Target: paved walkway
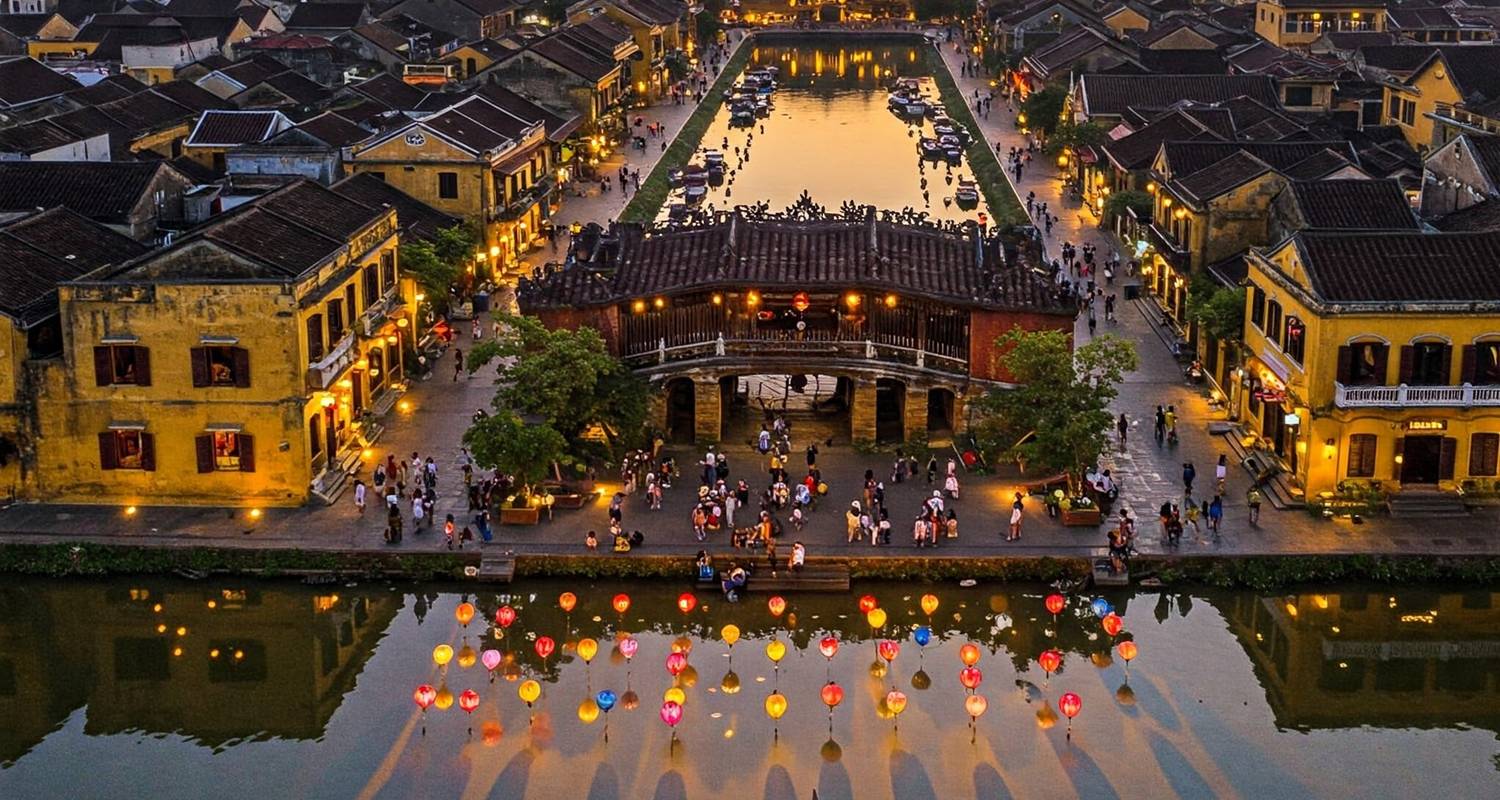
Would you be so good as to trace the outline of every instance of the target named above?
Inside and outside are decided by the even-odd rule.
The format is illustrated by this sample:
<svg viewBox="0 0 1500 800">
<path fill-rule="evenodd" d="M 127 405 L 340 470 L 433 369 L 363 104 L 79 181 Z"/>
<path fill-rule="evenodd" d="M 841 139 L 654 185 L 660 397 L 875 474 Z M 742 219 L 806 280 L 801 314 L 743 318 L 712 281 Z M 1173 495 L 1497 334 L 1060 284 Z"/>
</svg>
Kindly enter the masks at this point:
<svg viewBox="0 0 1500 800">
<path fill-rule="evenodd" d="M 380 548 L 384 520 L 378 503 L 361 519 L 347 491 L 336 506 L 269 510 L 253 522 L 245 509 L 143 508 L 128 518 L 120 507 L 23 505 L 0 511 L 0 542 L 93 540 L 248 547 L 276 545 L 316 549 Z M 1227 451 L 1221 438 L 1207 434 L 1206 424 L 1214 415 L 1201 391 L 1186 384 L 1175 361 L 1134 304 L 1119 303 L 1119 325 L 1099 327 L 1136 343 L 1142 366 L 1126 378 L 1115 406 L 1135 422 L 1125 447 L 1112 452 L 1105 462 L 1121 480 L 1124 503 L 1139 516 L 1143 552 L 1161 552 L 1154 511 L 1164 499 L 1181 497 L 1181 462 L 1193 460 L 1199 471 L 1197 498 L 1212 486 L 1214 460 Z M 910 520 L 929 490 L 925 483 L 885 484 L 894 528 L 891 549 L 845 544 L 843 509 L 857 496 L 866 468 L 887 479 L 891 456 L 861 454 L 846 446 L 826 449 L 818 461 L 832 490 L 803 532 L 787 535 L 806 542 L 812 555 L 889 553 L 968 557 L 983 555 L 1082 555 L 1104 544 L 1103 529 L 1065 528 L 1046 518 L 1037 499 L 1029 498 L 1022 541 L 1006 544 L 1000 535 L 1018 479 L 1014 474 L 965 478 L 962 499 L 955 504 L 962 536 L 934 550 L 912 549 Z M 1180 551 L 1187 554 L 1365 553 L 1500 554 L 1497 514 L 1492 509 L 1455 525 L 1376 517 L 1361 525 L 1315 519 L 1303 511 L 1276 512 L 1267 505 L 1258 527 L 1247 524 L 1243 499 L 1247 474 L 1231 468 L 1225 524 L 1217 541 L 1189 530 Z M 410 411 L 393 411 L 375 454 L 432 455 L 440 465 L 438 514 L 468 518 L 457 466 L 461 437 L 475 409 L 487 406 L 493 392 L 493 371 L 453 381 L 449 354 L 431 379 L 416 383 L 406 397 Z M 625 505 L 625 527 L 646 532 L 646 553 L 692 553 L 698 549 L 687 517 L 698 486 L 692 466 L 702 453 L 684 449 L 676 452 L 685 477 L 667 493 L 662 511 L 649 512 L 637 497 Z M 554 521 L 533 527 L 497 527 L 495 547 L 522 552 L 583 553 L 584 531 L 607 528 L 604 499 L 589 509 L 559 512 Z M 1035 158 L 1018 192 L 1033 191 L 1062 217 L 1048 244 L 1095 242 L 1103 253 L 1115 246 L 1087 212 L 1062 199 L 1056 169 Z M 568 198 L 561 220 L 608 223 L 628 200 L 622 192 L 596 193 L 584 199 Z M 1181 443 L 1173 449 L 1158 447 L 1151 437 L 1151 414 L 1158 403 L 1173 403 L 1181 416 Z M 1000 104 L 980 125 L 988 140 L 1004 150 L 1025 143 Z M 757 489 L 765 468 L 758 455 L 741 445 L 726 448 L 734 477 L 749 473 Z M 676 132 L 693 108 L 666 105 L 643 114 Z M 431 533 L 408 535 L 398 549 L 410 551 L 441 548 L 440 522 Z M 943 52 L 961 90 L 988 89 L 983 80 L 958 77 L 958 57 L 949 46 Z M 647 173 L 660 153 L 659 145 L 645 154 L 625 153 L 632 168 Z M 706 546 L 717 553 L 730 550 L 721 531 Z M 455 345 L 467 351 L 472 342 L 463 334 Z M 1077 339 L 1087 340 L 1087 327 L 1080 324 Z"/>
</svg>

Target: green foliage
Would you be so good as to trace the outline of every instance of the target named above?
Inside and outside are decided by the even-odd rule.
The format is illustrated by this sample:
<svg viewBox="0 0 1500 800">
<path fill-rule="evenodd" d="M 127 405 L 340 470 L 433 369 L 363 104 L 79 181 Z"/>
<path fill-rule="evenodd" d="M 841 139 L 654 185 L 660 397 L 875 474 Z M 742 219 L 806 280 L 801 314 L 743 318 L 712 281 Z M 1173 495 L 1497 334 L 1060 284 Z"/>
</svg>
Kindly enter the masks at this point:
<svg viewBox="0 0 1500 800">
<path fill-rule="evenodd" d="M 1192 277 L 1186 302 L 1186 313 L 1188 320 L 1199 326 L 1200 330 L 1217 341 L 1234 342 L 1243 337 L 1246 290 L 1242 287 L 1226 287 L 1203 274 Z"/>
<path fill-rule="evenodd" d="M 512 411 L 500 411 L 476 422 L 463 434 L 463 440 L 479 466 L 514 475 L 526 484 L 536 483 L 547 477 L 551 464 L 567 460 L 567 441 L 547 423 L 529 425 Z"/>
<path fill-rule="evenodd" d="M 1060 120 L 1048 139 L 1043 152 L 1054 156 L 1066 148 L 1075 150 L 1079 148 L 1100 144 L 1107 140 L 1107 130 L 1101 125 L 1094 122 L 1075 123 L 1071 120 Z M 1027 119 L 1031 119 L 1029 111 Z"/>
<path fill-rule="evenodd" d="M 1149 194 L 1141 191 L 1129 190 L 1128 191 L 1114 192 L 1106 197 L 1104 207 L 1106 212 L 1113 217 L 1123 217 L 1128 210 L 1135 210 L 1139 216 L 1149 219 L 1153 208 L 1153 200 Z"/>
<path fill-rule="evenodd" d="M 1050 136 L 1058 129 L 1061 122 L 1060 118 L 1067 96 L 1067 91 L 1064 87 L 1053 85 L 1045 88 L 1028 96 L 1021 106 L 1021 111 L 1025 113 L 1027 127 Z"/>
<path fill-rule="evenodd" d="M 721 29 L 719 20 L 721 12 L 725 5 L 724 0 L 705 0 L 702 4 L 702 12 L 694 17 L 696 40 L 700 49 L 715 41 Z"/>
<path fill-rule="evenodd" d="M 0 546 L 0 572 L 56 576 L 99 576 L 115 574 L 162 574 L 182 570 L 275 576 L 329 573 L 352 575 L 400 575 L 425 580 L 459 577 L 464 564 L 478 559 L 450 553 L 403 554 L 286 549 L 115 545 L 82 542 L 37 545 L 13 544 Z"/>
<path fill-rule="evenodd" d="M 591 448 L 584 435 L 600 427 L 610 445 L 628 447 L 636 444 L 645 426 L 647 395 L 645 383 L 609 352 L 598 332 L 590 328 L 551 330 L 533 317 L 501 316 L 503 330 L 499 336 L 475 346 L 468 355 L 468 367 L 471 371 L 497 360 L 501 363 L 493 405 L 499 417 L 526 418 L 528 428 L 544 427 L 561 437 L 569 454 L 578 455 Z M 483 437 L 507 431 L 503 421 L 477 427 Z M 532 457 L 547 464 L 551 451 L 539 451 Z"/>
<path fill-rule="evenodd" d="M 478 246 L 478 239 L 473 229 L 466 225 L 457 225 L 437 231 L 432 240 L 406 238 L 399 247 L 399 257 L 402 271 L 416 282 L 435 311 L 442 313 L 446 311 L 451 287 L 461 281 L 466 265 Z"/>
<path fill-rule="evenodd" d="M 1138 358 L 1131 342 L 1105 334 L 1073 350 L 1069 336 L 1060 331 L 1025 331 L 1017 327 L 997 339 L 1004 369 L 1020 387 L 1013 389 L 995 389 L 977 402 L 979 418 L 974 427 L 979 442 L 986 451 L 1005 453 L 1020 459 L 1040 474 L 1064 472 L 1077 478 L 1107 447 L 1114 414 L 1108 408 L 1125 373 L 1138 367 Z"/>
</svg>

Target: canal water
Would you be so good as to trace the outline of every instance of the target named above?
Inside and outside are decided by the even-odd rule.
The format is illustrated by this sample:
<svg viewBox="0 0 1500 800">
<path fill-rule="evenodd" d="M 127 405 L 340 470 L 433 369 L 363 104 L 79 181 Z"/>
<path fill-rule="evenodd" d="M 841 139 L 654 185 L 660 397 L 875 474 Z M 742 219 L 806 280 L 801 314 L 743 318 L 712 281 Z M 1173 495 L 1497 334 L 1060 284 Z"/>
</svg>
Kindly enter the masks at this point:
<svg viewBox="0 0 1500 800">
<path fill-rule="evenodd" d="M 771 211 L 783 211 L 806 192 L 814 202 L 836 212 L 846 201 L 893 210 L 909 208 L 940 220 L 971 220 L 988 211 L 982 201 L 962 209 L 954 200 L 960 178 L 974 178 L 967 157 L 959 164 L 919 159 L 918 144 L 922 136 L 933 136 L 932 120 L 899 116 L 888 108 L 889 88 L 902 77 L 921 80 L 924 94 L 935 101 L 938 94 L 919 46 L 908 43 L 878 43 L 842 47 L 814 41 L 754 47 L 745 73 L 773 66 L 777 71 L 777 90 L 770 96 L 774 109 L 750 126 L 732 124 L 730 106 L 721 107 L 699 146 L 723 151 L 727 170 L 723 184 L 711 186 L 702 204 L 719 210 L 766 201 Z M 671 204 L 682 201 L 674 195 L 661 213 L 665 217 Z"/>
<path fill-rule="evenodd" d="M 838 596 L 791 596 L 779 618 L 760 594 L 733 605 L 705 592 L 687 612 L 679 608 L 680 585 L 522 582 L 505 594 L 422 591 L 376 584 L 315 587 L 209 579 L 201 582 L 142 579 L 104 582 L 7 582 L 0 594 L 0 798 L 199 798 L 222 795 L 269 798 L 810 798 L 940 798 L 987 797 L 1493 798 L 1500 795 L 1500 641 L 1495 592 L 1451 593 L 1331 587 L 1325 593 L 1104 594 L 1125 627 L 1112 644 L 1087 596 L 1072 596 L 1055 620 L 1044 605 L 1044 588 L 868 585 Z M 976 644 L 984 715 L 971 722 L 960 672 L 964 645 Z M 856 599 L 867 592 L 885 613 L 886 662 Z M 683 692 L 676 737 L 659 716 L 665 691 Z M 1069 737 L 1057 703 L 1067 692 L 1082 700 Z M 831 718 L 819 692 L 831 678 L 844 692 Z M 437 701 L 423 714 L 412 699 L 418 685 L 431 684 Z M 675 680 L 665 668 L 674 647 L 688 657 Z M 1054 647 L 1061 665 L 1046 675 L 1037 658 Z M 541 688 L 530 710 L 518 694 L 528 679 Z M 467 628 L 454 614 L 465 600 L 478 606 Z M 516 613 L 508 629 L 493 622 L 503 604 Z M 778 722 L 766 713 L 773 693 L 786 708 Z M 558 644 L 544 661 L 535 646 L 544 635 Z M 500 651 L 493 682 L 485 665 L 486 649 Z M 608 714 L 593 699 L 604 689 L 616 697 Z M 445 668 L 434 664 L 434 647 L 454 650 Z M 616 642 L 626 631 L 636 644 L 631 660 Z M 786 645 L 778 666 L 767 657 L 772 640 Z M 830 635 L 840 643 L 830 660 L 818 648 Z M 598 653 L 586 664 L 582 638 L 598 641 Z M 721 633 L 731 623 L 742 633 L 731 649 Z M 461 710 L 466 689 L 479 700 L 471 716 Z M 924 590 L 939 600 L 930 618 L 921 605 Z M 1128 666 L 1118 645 L 1128 639 L 1137 651 Z M 565 614 L 559 595 L 572 591 L 577 605 Z M 921 624 L 933 632 L 925 648 L 917 642 Z"/>
</svg>

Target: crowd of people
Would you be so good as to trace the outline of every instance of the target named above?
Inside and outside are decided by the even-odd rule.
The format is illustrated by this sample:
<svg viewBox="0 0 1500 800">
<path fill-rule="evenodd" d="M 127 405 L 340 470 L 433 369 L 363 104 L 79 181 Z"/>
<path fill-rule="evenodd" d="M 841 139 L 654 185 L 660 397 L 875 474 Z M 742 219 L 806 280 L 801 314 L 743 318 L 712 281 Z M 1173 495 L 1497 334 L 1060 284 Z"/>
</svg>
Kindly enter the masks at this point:
<svg viewBox="0 0 1500 800">
<path fill-rule="evenodd" d="M 415 535 L 433 531 L 437 514 L 439 465 L 433 456 L 422 457 L 414 451 L 408 459 L 400 459 L 389 453 L 385 460 L 377 463 L 368 486 L 361 478 L 354 483 L 354 502 L 360 516 L 366 512 L 372 489 L 384 502 L 387 520 L 383 538 L 388 544 L 399 544 L 403 539 L 409 517 L 411 532 Z M 458 468 L 464 487 L 463 495 L 467 500 L 467 507 L 462 513 L 456 510 L 446 513 L 442 528 L 443 542 L 447 549 L 462 549 L 466 543 L 472 543 L 476 536 L 486 542 L 492 540 L 491 509 L 497 498 L 508 496 L 513 485 L 511 477 L 496 473 L 476 479 L 477 468 L 467 449 L 462 448 L 458 460 Z M 458 515 L 468 516 L 470 524 L 459 522 Z"/>
</svg>

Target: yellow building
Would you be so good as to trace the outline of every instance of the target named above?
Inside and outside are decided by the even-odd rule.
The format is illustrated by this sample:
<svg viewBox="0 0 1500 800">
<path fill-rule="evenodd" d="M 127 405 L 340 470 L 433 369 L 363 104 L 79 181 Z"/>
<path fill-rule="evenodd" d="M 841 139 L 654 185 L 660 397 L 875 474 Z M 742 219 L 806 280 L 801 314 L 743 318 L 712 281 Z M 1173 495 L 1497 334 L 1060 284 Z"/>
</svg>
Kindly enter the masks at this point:
<svg viewBox="0 0 1500 800">
<path fill-rule="evenodd" d="M 1142 11 L 1133 6 L 1126 3 L 1120 3 L 1106 8 L 1101 12 L 1101 17 L 1106 25 L 1113 31 L 1118 38 L 1124 39 L 1129 31 L 1147 31 L 1150 27 L 1150 20 Z"/>
<path fill-rule="evenodd" d="M 556 184 L 550 147 L 543 122 L 524 119 L 475 94 L 438 112 L 387 131 L 346 150 L 345 161 L 352 174 L 370 173 L 432 207 L 470 220 L 485 230 L 485 248 L 476 256 L 499 269 L 514 263 L 517 255 L 530 249 L 542 234 L 542 223 L 550 214 L 551 193 Z"/>
<path fill-rule="evenodd" d="M 375 430 L 371 418 L 388 407 L 402 387 L 403 349 L 409 347 L 414 288 L 398 275 L 396 211 L 351 200 L 311 182 L 298 181 L 219 217 L 166 247 L 120 264 L 104 267 L 59 287 L 63 365 L 49 372 L 40 392 L 36 495 L 43 500 L 141 504 L 294 505 L 336 493 Z"/>
<path fill-rule="evenodd" d="M 1421 152 L 1446 143 L 1462 132 L 1487 132 L 1500 129 L 1500 110 L 1493 101 L 1500 94 L 1500 47 L 1485 45 L 1454 45 L 1436 48 L 1430 57 L 1403 82 L 1386 84 L 1384 121 L 1400 128 L 1408 143 Z"/>
<path fill-rule="evenodd" d="M 630 77 L 632 87 L 639 97 L 660 98 L 671 86 L 666 62 L 669 55 L 687 46 L 683 23 L 686 6 L 665 0 L 583 0 L 568 7 L 568 24 L 577 26 L 602 15 L 626 27 L 631 33 L 642 56 L 643 65 L 634 69 Z"/>
<path fill-rule="evenodd" d="M 1356 0 L 1256 0 L 1254 25 L 1256 34 L 1278 46 L 1291 48 L 1306 47 L 1326 33 L 1353 31 L 1384 31 L 1386 27 L 1386 2 L 1360 2 Z"/>
<path fill-rule="evenodd" d="M 1284 461 L 1309 497 L 1336 490 L 1342 481 L 1378 482 L 1388 489 L 1413 486 L 1460 487 L 1467 481 L 1494 483 L 1500 446 L 1500 279 L 1482 265 L 1500 262 L 1500 232 L 1446 234 L 1304 231 L 1273 247 L 1249 251 L 1246 324 L 1243 340 L 1248 357 L 1240 415 Z"/>
</svg>

